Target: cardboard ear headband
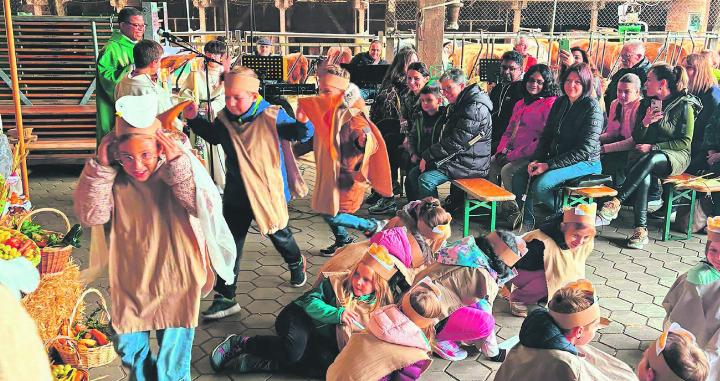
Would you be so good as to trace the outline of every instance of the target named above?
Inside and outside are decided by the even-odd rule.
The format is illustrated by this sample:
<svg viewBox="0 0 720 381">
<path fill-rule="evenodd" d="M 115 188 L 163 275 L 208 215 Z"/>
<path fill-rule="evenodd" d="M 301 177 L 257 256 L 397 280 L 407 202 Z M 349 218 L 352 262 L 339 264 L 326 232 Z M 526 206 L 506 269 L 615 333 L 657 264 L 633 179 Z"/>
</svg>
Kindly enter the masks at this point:
<svg viewBox="0 0 720 381">
<path fill-rule="evenodd" d="M 322 75 L 319 80 L 321 85 L 324 86 L 333 87 L 344 91 L 349 87 L 350 81 L 349 79 L 332 74 L 328 73 Z"/>
<path fill-rule="evenodd" d="M 415 288 L 423 283 L 430 290 L 431 290 L 438 300 L 441 298 L 440 290 L 429 278 L 425 278 L 411 288 L 403 297 L 401 301 L 401 308 L 404 314 L 420 328 L 425 328 L 436 323 L 436 319 L 432 318 L 427 318 L 419 314 L 412 306 L 410 299 L 410 295 Z"/>
<path fill-rule="evenodd" d="M 594 301 L 591 306 L 582 311 L 570 313 L 563 313 L 554 311 L 549 309 L 549 313 L 558 326 L 564 329 L 571 329 L 575 327 L 583 327 L 596 321 L 599 321 L 601 327 L 609 325 L 610 321 L 607 319 L 601 317 L 600 309 L 594 288 L 588 280 L 582 279 L 572 283 L 571 283 L 566 286 L 571 288 L 590 293 Z"/>
<path fill-rule="evenodd" d="M 652 368 L 655 374 L 655 381 L 683 381 L 668 365 L 662 353 L 666 346 L 669 333 L 672 333 L 688 337 L 695 343 L 695 337 L 692 333 L 682 328 L 678 323 L 672 323 L 670 327 L 662 333 L 660 337 L 648 348 L 647 354 L 647 358 L 650 368 Z"/>
<path fill-rule="evenodd" d="M 384 246 L 378 245 L 373 243 L 363 257 L 360 262 L 371 268 L 380 277 L 387 281 L 397 272 L 397 268 L 394 265 L 387 250 Z"/>
<path fill-rule="evenodd" d="M 520 259 L 520 255 L 517 254 L 505 243 L 497 232 L 498 231 L 494 231 L 486 236 L 486 239 L 489 243 L 492 248 L 495 255 L 503 261 L 507 266 L 512 267 Z"/>
</svg>

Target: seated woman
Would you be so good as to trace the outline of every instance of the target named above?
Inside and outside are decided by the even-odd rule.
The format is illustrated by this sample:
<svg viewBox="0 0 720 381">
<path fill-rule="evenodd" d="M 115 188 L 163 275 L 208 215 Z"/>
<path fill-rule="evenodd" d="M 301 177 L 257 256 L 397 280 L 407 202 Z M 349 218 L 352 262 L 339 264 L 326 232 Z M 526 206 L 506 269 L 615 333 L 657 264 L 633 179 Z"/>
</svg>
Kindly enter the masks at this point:
<svg viewBox="0 0 720 381">
<path fill-rule="evenodd" d="M 512 381 L 525 379 L 531 373 L 533 380 L 631 381 L 637 381 L 635 374 L 627 364 L 589 344 L 596 334 L 597 330 L 606 326 L 609 322 L 601 317 L 601 309 L 593 286 L 584 278 L 564 286 L 555 292 L 549 304 L 549 309 L 541 308 L 534 311 L 524 320 L 520 329 L 519 338 L 520 343 L 511 349 L 495 376 L 495 381 Z"/>
<path fill-rule="evenodd" d="M 638 76 L 633 73 L 629 73 L 620 78 L 617 88 L 617 98 L 611 102 L 606 131 L 600 135 L 602 173 L 612 175 L 614 187 L 619 188 L 625 180 L 625 171 L 628 161 L 628 154 L 635 146 L 632 134 L 637 118 L 637 112 L 641 98 L 641 89 L 642 85 Z"/>
<path fill-rule="evenodd" d="M 548 302 L 548 297 L 566 283 L 585 277 L 585 261 L 594 248 L 596 204 L 585 204 L 563 211 L 562 220 L 550 219 L 538 229 L 525 234 L 523 238 L 527 243 L 528 253 L 514 265 L 518 275 L 509 282 L 515 287 L 509 297 L 512 315 L 523 317 L 528 315 L 528 307 L 544 306 Z"/>
<path fill-rule="evenodd" d="M 687 93 L 688 78 L 685 69 L 679 65 L 674 67 L 664 64 L 656 64 L 649 71 L 645 86 L 648 97 L 662 101 L 662 106 L 652 107 L 650 99 L 642 100 L 638 110 L 638 115 L 645 115 L 634 128 L 633 137 L 636 144 L 631 160 L 633 164 L 627 172 L 626 180 L 616 197 L 605 203 L 598 215 L 597 225 L 606 225 L 617 217 L 622 203 L 633 196 L 634 218 L 634 232 L 627 242 L 627 247 L 640 249 L 649 242 L 647 227 L 647 199 L 652 175 L 662 178 L 683 173 L 690 163 L 690 148 L 693 136 L 695 116 L 702 105 L 695 97 Z"/>
<path fill-rule="evenodd" d="M 437 341 L 433 349 L 440 356 L 448 360 L 457 361 L 464 359 L 468 354 L 455 343 L 461 341 L 475 344 L 486 357 L 494 361 L 502 361 L 504 354 L 498 347 L 494 329 L 495 321 L 492 315 L 492 304 L 498 292 L 499 287 L 515 275 L 510 268 L 525 252 L 524 241 L 510 232 L 498 231 L 475 240 L 471 235 L 439 251 L 435 262 L 415 276 L 415 285 L 427 278 L 438 286 L 441 296 L 441 308 L 440 323 L 435 326 L 437 333 Z"/>
<path fill-rule="evenodd" d="M 529 68 L 523 79 L 523 99 L 517 102 L 514 108 L 507 128 L 500 140 L 496 153 L 491 159 L 488 179 L 497 185 L 501 184 L 512 192 L 512 176 L 521 168 L 526 169 L 530 159 L 537 149 L 539 138 L 545 128 L 551 108 L 559 94 L 559 88 L 556 83 L 554 75 L 548 66 L 543 64 L 538 64 Z M 503 203 L 509 216 L 519 212 L 516 201 Z"/>
<path fill-rule="evenodd" d="M 328 370 L 327 379 L 337 381 L 405 381 L 416 380 L 428 369 L 431 362 L 429 355 L 434 325 L 440 313 L 440 291 L 432 282 L 424 282 L 417 285 L 405 294 L 398 305 L 389 305 L 371 314 L 367 331 L 353 335 L 347 345 L 335 360 Z"/>
<path fill-rule="evenodd" d="M 285 307 L 278 316 L 275 325 L 277 336 L 258 335 L 254 337 L 230 335 L 214 349 L 210 358 L 212 367 L 216 372 L 229 371 L 238 373 L 286 371 L 312 377 L 325 377 L 325 372 L 353 332 L 364 330 L 368 323 L 370 313 L 382 306 L 393 303 L 393 297 L 389 291 L 387 282 L 397 271 L 384 247 L 372 245 L 361 261 L 350 271 L 324 274 L 325 278 L 321 283 Z"/>
<path fill-rule="evenodd" d="M 414 125 L 417 114 L 420 110 L 420 106 L 419 102 L 421 89 L 426 85 L 430 78 L 430 73 L 427 65 L 421 62 L 414 62 L 408 65 L 406 76 L 406 82 L 408 90 L 401 99 L 401 116 L 402 130 L 405 135 L 409 132 L 410 127 Z"/>
<path fill-rule="evenodd" d="M 603 126 L 603 115 L 598 101 L 590 96 L 592 89 L 592 75 L 587 64 L 581 63 L 572 65 L 560 75 L 560 80 L 564 95 L 558 98 L 551 109 L 547 124 L 540 138 L 537 150 L 533 156 L 534 160 L 529 163 L 526 170 L 520 168 L 513 177 L 513 191 L 519 200 L 523 200 L 523 191 L 529 186 L 529 190 L 524 199 L 523 231 L 531 231 L 535 223 L 533 207 L 536 203 L 543 203 L 553 214 L 559 210 L 556 194 L 557 187 L 565 181 L 592 174 L 597 174 L 601 172 L 599 136 Z"/>
</svg>

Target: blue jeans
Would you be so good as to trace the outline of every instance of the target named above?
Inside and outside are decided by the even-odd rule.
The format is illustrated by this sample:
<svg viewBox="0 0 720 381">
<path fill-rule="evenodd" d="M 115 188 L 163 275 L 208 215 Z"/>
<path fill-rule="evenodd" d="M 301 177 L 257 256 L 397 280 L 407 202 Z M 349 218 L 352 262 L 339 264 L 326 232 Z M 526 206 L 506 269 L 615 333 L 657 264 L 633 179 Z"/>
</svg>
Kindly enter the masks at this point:
<svg viewBox="0 0 720 381">
<path fill-rule="evenodd" d="M 326 215 L 322 216 L 328 224 L 335 238 L 336 242 L 341 242 L 346 241 L 350 238 L 346 228 L 350 228 L 364 232 L 374 230 L 377 226 L 377 222 L 373 219 L 367 219 L 346 213 L 339 213 L 333 217 Z"/>
<path fill-rule="evenodd" d="M 418 167 L 413 167 L 406 176 L 406 190 L 409 200 L 420 199 L 431 196 L 438 198 L 437 187 L 452 179 L 438 170 L 427 170 L 421 173 Z"/>
<path fill-rule="evenodd" d="M 559 185 L 566 181 L 587 175 L 594 174 L 600 174 L 602 169 L 601 161 L 586 162 L 581 162 L 565 167 L 549 170 L 533 180 L 525 200 L 522 200 L 522 193 L 515 195 L 520 206 L 523 202 L 528 203 L 524 211 L 523 221 L 534 223 L 533 206 L 536 203 L 541 203 L 545 205 L 555 212 L 559 209 L 558 200 L 555 193 Z M 524 192 L 527 186 L 528 178 L 527 167 L 518 170 L 513 178 L 513 184 L 512 189 L 516 192 Z"/>
<path fill-rule="evenodd" d="M 157 356 L 150 354 L 150 332 L 148 331 L 119 334 L 114 339 L 115 348 L 121 359 L 123 365 L 129 369 L 129 380 L 144 381 L 148 380 L 167 381 L 191 381 L 190 367 L 192 346 L 195 330 L 194 328 L 168 328 L 163 330 L 156 330 L 159 348 Z"/>
</svg>

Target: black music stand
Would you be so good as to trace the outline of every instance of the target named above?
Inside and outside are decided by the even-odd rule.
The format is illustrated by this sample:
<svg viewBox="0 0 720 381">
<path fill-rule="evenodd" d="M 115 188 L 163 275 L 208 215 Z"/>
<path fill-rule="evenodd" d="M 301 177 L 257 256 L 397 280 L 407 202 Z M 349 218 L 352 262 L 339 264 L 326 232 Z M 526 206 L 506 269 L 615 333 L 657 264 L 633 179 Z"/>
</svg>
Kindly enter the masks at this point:
<svg viewBox="0 0 720 381">
<path fill-rule="evenodd" d="M 269 56 L 247 55 L 242 57 L 242 65 L 255 71 L 262 83 L 266 81 L 282 82 L 284 79 L 284 65 L 282 56 Z"/>
<path fill-rule="evenodd" d="M 354 65 L 347 63 L 349 64 L 340 64 L 340 66 L 346 69 L 350 74 L 350 78 L 351 82 L 356 84 L 361 87 L 374 87 L 382 83 L 384 77 L 390 65 L 386 64 L 372 65 Z"/>
<path fill-rule="evenodd" d="M 478 59 L 478 74 L 481 81 L 493 83 L 499 83 L 501 60 L 499 59 Z"/>
</svg>

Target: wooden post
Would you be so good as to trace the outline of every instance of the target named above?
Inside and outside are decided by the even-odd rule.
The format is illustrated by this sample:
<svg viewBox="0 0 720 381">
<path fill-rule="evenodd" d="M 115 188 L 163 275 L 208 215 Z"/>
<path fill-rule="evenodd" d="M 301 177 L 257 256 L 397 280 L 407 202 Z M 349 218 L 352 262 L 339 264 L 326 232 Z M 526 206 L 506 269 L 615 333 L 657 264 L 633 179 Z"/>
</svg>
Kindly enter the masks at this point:
<svg viewBox="0 0 720 381">
<path fill-rule="evenodd" d="M 520 29 L 521 25 L 522 14 L 522 10 L 527 7 L 527 0 L 514 0 L 511 5 L 511 9 L 513 10 L 513 24 L 512 31 L 517 33 Z"/>
<path fill-rule="evenodd" d="M 589 31 L 593 32 L 598 30 L 598 15 L 600 10 L 605 8 L 605 0 L 594 0 L 589 6 L 591 11 L 590 26 Z"/>
<path fill-rule="evenodd" d="M 32 6 L 33 8 L 33 15 L 36 16 L 42 16 L 44 7 L 48 5 L 48 0 L 27 0 L 27 4 Z"/>
<path fill-rule="evenodd" d="M 418 18 L 416 28 L 417 32 L 416 39 L 416 43 L 419 61 L 426 63 L 429 66 L 442 66 L 442 49 L 444 34 L 443 28 L 438 26 L 444 25 L 445 13 L 445 6 L 438 6 L 431 9 L 422 10 L 423 7 L 427 7 L 444 3 L 446 0 L 418 0 Z"/>
<path fill-rule="evenodd" d="M 368 0 L 353 0 L 353 11 L 356 15 L 355 19 L 356 23 L 355 34 L 360 34 L 358 35 L 366 34 L 365 28 L 366 20 L 365 21 L 366 12 L 369 6 Z M 356 46 L 354 50 L 354 54 L 360 53 L 364 49 L 360 46 L 364 43 L 367 43 L 367 41 L 360 39 L 356 39 L 355 42 Z"/>
<path fill-rule="evenodd" d="M 293 5 L 293 0 L 275 0 L 275 6 L 279 11 L 279 29 L 280 33 L 286 33 L 286 10 Z M 286 44 L 288 39 L 284 36 L 279 36 L 278 42 L 281 48 L 281 55 L 288 55 L 288 50 Z"/>
<path fill-rule="evenodd" d="M 394 33 L 397 27 L 396 10 L 396 0 L 387 0 L 385 19 L 385 34 L 390 35 Z"/>
<path fill-rule="evenodd" d="M 210 0 L 193 0 L 193 5 L 198 9 L 199 19 L 199 30 L 203 32 L 207 31 L 206 8 L 210 6 Z M 207 40 L 207 36 L 202 36 L 200 39 L 201 41 L 206 42 Z"/>
<path fill-rule="evenodd" d="M 18 74 L 17 69 L 16 54 L 14 42 L 14 32 L 12 22 L 12 13 L 10 5 L 10 0 L 3 0 L 4 8 L 4 16 L 6 28 L 6 38 L 8 46 L 8 58 L 11 76 L 13 101 L 15 110 L 15 116 L 18 141 L 16 148 L 16 155 L 19 155 L 20 161 L 20 166 L 23 190 L 26 199 L 30 198 L 29 189 L 27 167 L 25 151 L 26 151 L 25 144 L 20 95 Z"/>
</svg>

